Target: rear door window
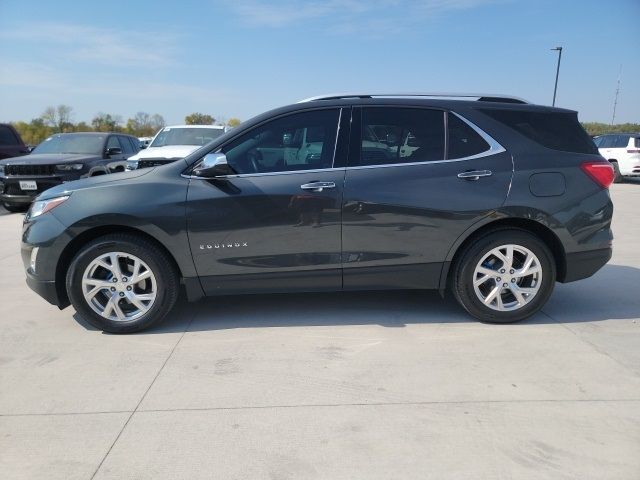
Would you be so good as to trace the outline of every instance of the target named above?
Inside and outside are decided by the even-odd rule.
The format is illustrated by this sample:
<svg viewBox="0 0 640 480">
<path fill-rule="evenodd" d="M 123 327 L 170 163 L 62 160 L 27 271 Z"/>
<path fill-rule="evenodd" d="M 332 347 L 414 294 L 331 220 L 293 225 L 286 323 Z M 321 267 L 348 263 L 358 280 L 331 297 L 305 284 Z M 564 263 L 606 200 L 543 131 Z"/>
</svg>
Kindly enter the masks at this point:
<svg viewBox="0 0 640 480">
<path fill-rule="evenodd" d="M 482 109 L 482 112 L 494 119 L 515 130 L 522 135 L 544 147 L 555 150 L 579 153 L 597 153 L 597 149 L 592 140 L 580 124 L 575 113 L 551 112 L 547 111 Z"/>
<path fill-rule="evenodd" d="M 469 125 L 454 114 L 449 113 L 447 121 L 448 133 L 448 140 L 447 159 L 455 159 L 473 156 L 484 152 L 490 149 L 490 145 L 472 128 Z"/>
<path fill-rule="evenodd" d="M 444 160 L 444 112 L 440 110 L 412 108 L 386 107 L 371 107 L 362 109 L 362 133 L 360 154 L 356 166 L 382 165 Z"/>
</svg>

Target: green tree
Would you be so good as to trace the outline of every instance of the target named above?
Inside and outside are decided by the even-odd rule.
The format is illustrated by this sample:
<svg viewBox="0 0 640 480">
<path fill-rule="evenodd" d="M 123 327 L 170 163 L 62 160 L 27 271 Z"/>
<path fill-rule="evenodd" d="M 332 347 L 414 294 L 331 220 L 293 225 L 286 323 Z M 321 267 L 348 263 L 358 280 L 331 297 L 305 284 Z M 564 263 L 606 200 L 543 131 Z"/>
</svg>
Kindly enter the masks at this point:
<svg viewBox="0 0 640 480">
<path fill-rule="evenodd" d="M 45 124 L 55 129 L 56 132 L 72 131 L 73 126 L 71 122 L 73 114 L 73 108 L 67 105 L 60 104 L 56 107 L 50 106 L 46 108 L 41 117 Z"/>
<path fill-rule="evenodd" d="M 190 125 L 213 125 L 215 122 L 215 118 L 210 115 L 206 114 L 198 113 L 193 113 L 186 116 L 185 119 L 185 124 Z"/>
<path fill-rule="evenodd" d="M 47 125 L 44 122 L 41 118 L 37 118 L 28 123 L 21 121 L 12 123 L 25 143 L 29 145 L 36 145 L 49 136 L 54 133 L 54 128 Z"/>
<path fill-rule="evenodd" d="M 583 122 L 582 125 L 589 134 L 593 136 L 600 135 L 607 133 L 636 133 L 640 132 L 640 124 L 634 123 L 629 123 L 612 125 L 604 123 L 596 122 Z"/>
<path fill-rule="evenodd" d="M 240 125 L 241 121 L 240 119 L 233 117 L 227 121 L 227 126 L 233 128 L 234 128 Z"/>
<path fill-rule="evenodd" d="M 94 130 L 101 132 L 118 132 L 123 130 L 121 127 L 122 122 L 122 118 L 120 116 L 116 115 L 107 114 L 100 112 L 93 118 L 91 123 Z"/>
</svg>

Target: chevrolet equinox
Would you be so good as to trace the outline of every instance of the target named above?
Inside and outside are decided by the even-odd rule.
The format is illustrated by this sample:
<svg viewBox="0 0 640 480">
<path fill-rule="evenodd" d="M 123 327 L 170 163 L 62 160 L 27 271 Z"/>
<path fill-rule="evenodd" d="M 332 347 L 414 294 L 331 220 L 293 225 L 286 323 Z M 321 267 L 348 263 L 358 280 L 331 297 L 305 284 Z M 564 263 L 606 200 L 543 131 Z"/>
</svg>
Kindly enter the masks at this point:
<svg viewBox="0 0 640 480">
<path fill-rule="evenodd" d="M 182 288 L 190 302 L 211 295 L 277 292 L 401 289 L 449 289 L 467 313 L 484 322 L 514 322 L 531 316 L 545 304 L 557 282 L 570 282 L 591 276 L 612 257 L 611 217 L 613 209 L 608 190 L 614 171 L 579 124 L 575 111 L 530 104 L 518 98 L 495 95 L 362 95 L 320 96 L 259 115 L 182 159 L 168 165 L 64 183 L 40 194 L 25 216 L 22 237 L 22 255 L 29 287 L 60 309 L 72 304 L 81 317 L 106 332 L 134 332 L 156 324 L 171 311 Z"/>
</svg>

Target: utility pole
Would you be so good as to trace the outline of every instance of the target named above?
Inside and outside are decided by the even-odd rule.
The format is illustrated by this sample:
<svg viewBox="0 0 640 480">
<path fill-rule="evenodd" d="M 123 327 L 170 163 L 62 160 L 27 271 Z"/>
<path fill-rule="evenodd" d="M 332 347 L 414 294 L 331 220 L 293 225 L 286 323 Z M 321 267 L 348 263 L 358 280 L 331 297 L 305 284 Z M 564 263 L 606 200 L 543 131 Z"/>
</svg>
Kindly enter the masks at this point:
<svg viewBox="0 0 640 480">
<path fill-rule="evenodd" d="M 553 98 L 552 106 L 555 106 L 558 82 L 560 67 L 562 52 L 563 48 L 564 47 L 561 46 L 553 48 L 550 50 L 557 51 L 558 51 L 558 58 L 556 74 L 554 91 Z"/>
<path fill-rule="evenodd" d="M 613 108 L 613 113 L 611 123 L 611 125 L 614 125 L 616 112 L 616 109 L 618 101 L 618 97 L 620 89 L 621 77 L 622 70 L 622 66 L 621 64 L 619 71 L 619 73 L 617 83 Z"/>
</svg>

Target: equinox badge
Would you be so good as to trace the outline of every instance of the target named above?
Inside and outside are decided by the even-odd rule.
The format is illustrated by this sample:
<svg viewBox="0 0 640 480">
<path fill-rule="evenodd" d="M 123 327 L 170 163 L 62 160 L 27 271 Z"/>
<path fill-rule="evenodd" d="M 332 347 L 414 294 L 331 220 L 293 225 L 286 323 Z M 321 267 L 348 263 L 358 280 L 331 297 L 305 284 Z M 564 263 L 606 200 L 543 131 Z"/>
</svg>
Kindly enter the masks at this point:
<svg viewBox="0 0 640 480">
<path fill-rule="evenodd" d="M 248 246 L 247 242 L 228 242 L 226 243 L 200 244 L 199 248 L 201 250 L 224 249 L 246 247 Z"/>
</svg>

